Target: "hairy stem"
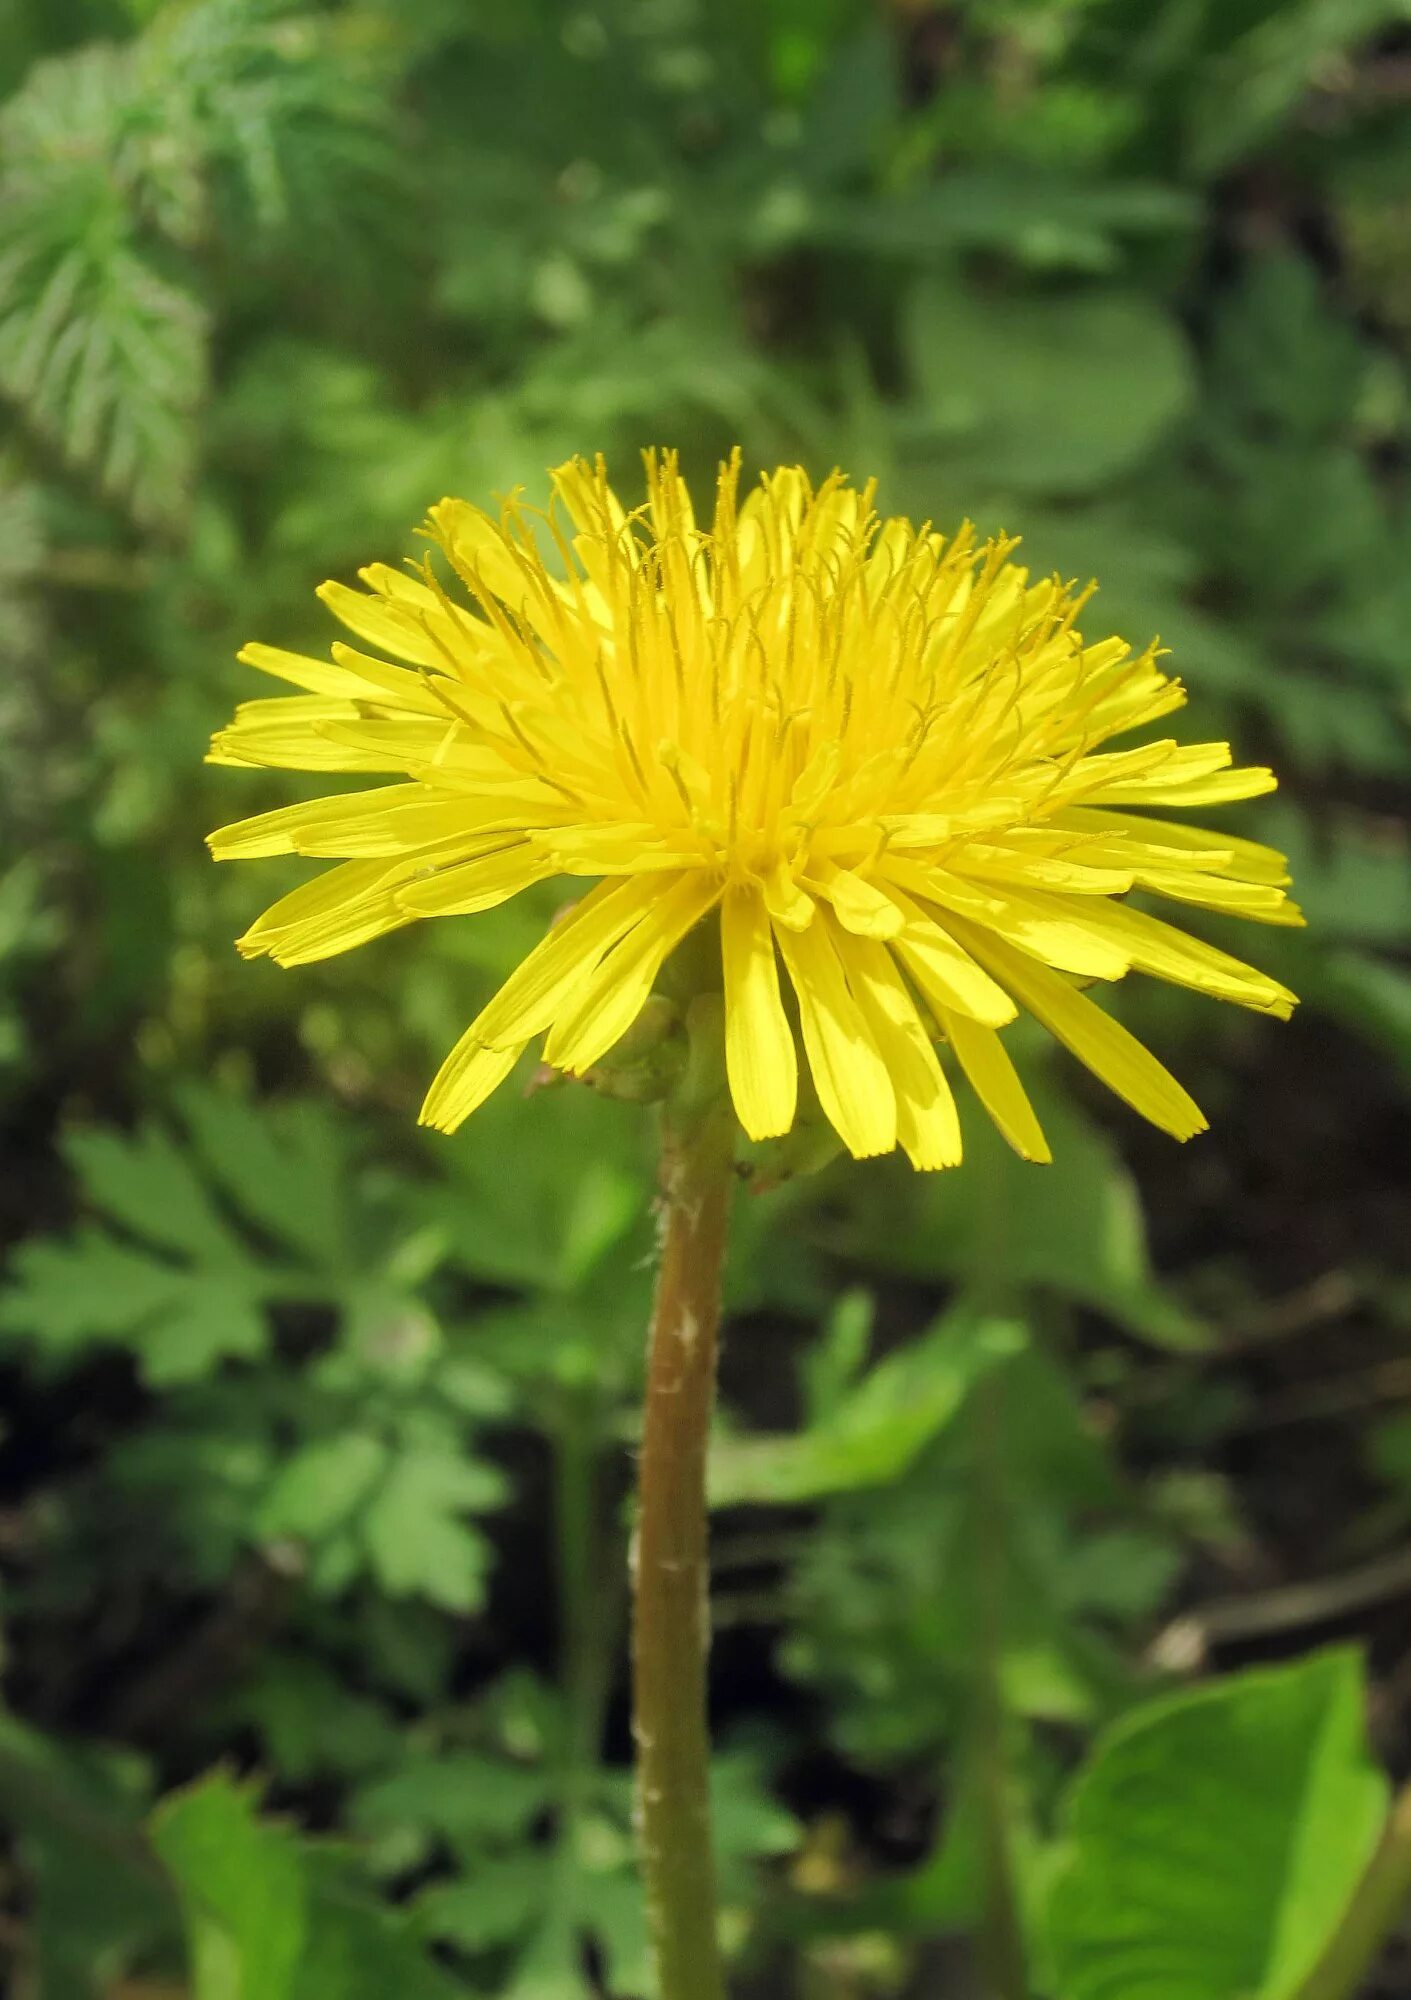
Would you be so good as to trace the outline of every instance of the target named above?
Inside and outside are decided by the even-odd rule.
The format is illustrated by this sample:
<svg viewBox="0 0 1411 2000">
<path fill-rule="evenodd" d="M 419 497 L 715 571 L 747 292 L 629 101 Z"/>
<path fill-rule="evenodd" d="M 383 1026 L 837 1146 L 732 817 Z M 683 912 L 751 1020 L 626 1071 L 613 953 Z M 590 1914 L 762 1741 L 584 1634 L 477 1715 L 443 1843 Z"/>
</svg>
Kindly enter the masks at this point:
<svg viewBox="0 0 1411 2000">
<path fill-rule="evenodd" d="M 695 1119 L 664 1121 L 661 1169 L 662 1249 L 649 1342 L 638 1523 L 634 1551 L 634 1733 L 637 1747 L 638 1813 L 649 1922 L 656 1956 L 660 2000 L 724 2000 L 726 1990 L 718 1943 L 715 1873 L 711 1835 L 706 1673 L 709 1642 L 706 1453 L 714 1396 L 721 1275 L 731 1186 L 733 1127 L 727 1115 L 713 1110 Z"/>
</svg>

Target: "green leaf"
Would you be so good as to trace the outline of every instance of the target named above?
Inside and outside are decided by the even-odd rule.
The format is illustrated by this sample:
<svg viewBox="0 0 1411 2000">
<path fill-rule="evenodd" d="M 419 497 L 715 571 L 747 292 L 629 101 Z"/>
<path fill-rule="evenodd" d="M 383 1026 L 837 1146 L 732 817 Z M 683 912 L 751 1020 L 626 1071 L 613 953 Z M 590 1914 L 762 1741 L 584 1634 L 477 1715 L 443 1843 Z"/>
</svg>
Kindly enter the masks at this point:
<svg viewBox="0 0 1411 2000">
<path fill-rule="evenodd" d="M 452 1750 L 429 1756 L 412 1750 L 402 1756 L 394 1772 L 359 1791 L 353 1821 L 365 1832 L 382 1838 L 392 1834 L 433 1833 L 467 1848 L 516 1840 L 544 1808 L 550 1795 L 550 1781 L 541 1768 L 470 1750 Z"/>
<path fill-rule="evenodd" d="M 963 251 L 998 250 L 1037 270 L 1109 271 L 1119 261 L 1123 240 L 1180 236 L 1194 225 L 1200 212 L 1188 192 L 1177 187 L 1135 179 L 1094 182 L 1006 163 L 987 167 L 956 167 L 932 183 L 884 198 L 825 197 L 808 206 L 801 220 L 802 231 L 813 242 L 874 256 L 931 261 Z"/>
<path fill-rule="evenodd" d="M 294 1990 L 298 2000 L 460 2000 L 465 1989 L 452 1983 L 423 1953 L 413 1920 L 402 1911 L 390 1909 L 369 1893 L 341 1855 L 307 1846 L 303 1857 L 310 1888 L 310 1927 Z"/>
<path fill-rule="evenodd" d="M 1385 1816 L 1389 1786 L 1367 1756 L 1363 1675 L 1356 1655 L 1339 1649 L 1287 1667 L 1255 1671 L 1146 1704 L 1122 1719 L 1099 1744 L 1069 1795 L 1064 1856 L 1044 1918 L 1046 1942 L 1063 2000 L 1287 2000 L 1324 1948 L 1376 1844 Z"/>
<path fill-rule="evenodd" d="M 159 1247 L 206 1261 L 243 1263 L 243 1246 L 209 1199 L 188 1158 L 164 1130 L 150 1124 L 132 1136 L 98 1129 L 73 1133 L 64 1147 L 91 1204 L 140 1238 Z"/>
<path fill-rule="evenodd" d="M 1357 1028 L 1369 1041 L 1383 1049 L 1399 1067 L 1404 1079 L 1411 1084 L 1411 974 L 1401 966 L 1353 950 L 1324 954 L 1318 971 L 1316 996 L 1320 1004 Z"/>
<path fill-rule="evenodd" d="M 498 1858 L 479 1858 L 463 1877 L 433 1885 L 416 1900 L 418 1928 L 426 1937 L 453 1944 L 472 1954 L 522 1938 L 540 1922 L 553 1890 L 554 1861 L 551 1853 L 530 1850 Z"/>
<path fill-rule="evenodd" d="M 1048 1086 L 1025 1078 L 1055 1154 L 1053 1167 L 1037 1167 L 1017 1159 L 984 1116 L 966 1117 L 966 1168 L 948 1177 L 897 1173 L 888 1167 L 850 1186 L 849 1217 L 833 1231 L 834 1244 L 868 1269 L 916 1278 L 951 1277 L 982 1288 L 1000 1285 L 1007 1291 L 1042 1290 L 1093 1307 L 1133 1334 L 1166 1348 L 1195 1349 L 1208 1344 L 1208 1332 L 1161 1283 L 1152 1266 L 1138 1189 L 1116 1146 L 1099 1127 Z"/>
<path fill-rule="evenodd" d="M 373 1570 L 383 1588 L 394 1596 L 418 1594 L 450 1611 L 465 1612 L 474 1609 L 480 1601 L 489 1552 L 483 1536 L 461 1518 L 467 1509 L 483 1510 L 498 1505 L 504 1497 L 504 1482 L 491 1467 L 470 1461 L 432 1443 L 413 1443 L 393 1464 L 366 1507 L 361 1526 L 361 1536 Z"/>
<path fill-rule="evenodd" d="M 153 1819 L 150 1838 L 181 1892 L 196 2000 L 306 2000 L 295 1979 L 308 1928 L 307 1883 L 296 1837 L 288 1827 L 258 1818 L 254 1793 L 221 1772 L 163 1801 Z"/>
<path fill-rule="evenodd" d="M 142 1953 L 162 1944 L 173 1926 L 169 1890 L 142 1837 L 139 1822 L 146 1776 L 133 1756 L 60 1743 L 8 1715 L 0 1714 L 0 1813 L 13 1840 L 18 1867 L 30 1888 L 29 1937 L 36 1990 L 46 2000 L 106 2000 L 121 1973 Z"/>
<path fill-rule="evenodd" d="M 1192 93 L 1190 162 L 1199 175 L 1224 173 L 1246 154 L 1271 138 L 1300 101 L 1332 67 L 1334 59 L 1371 38 L 1381 27 L 1406 22 L 1406 0 L 1298 0 L 1276 7 L 1236 40 L 1231 48 L 1201 76 L 1201 89 Z"/>
<path fill-rule="evenodd" d="M 980 1318 L 963 1306 L 942 1317 L 924 1336 L 875 1365 L 812 1428 L 795 1435 L 717 1439 L 710 1457 L 710 1503 L 718 1508 L 748 1502 L 782 1505 L 808 1502 L 826 1495 L 884 1485 L 898 1478 L 923 1449 L 958 1413 L 978 1376 L 1024 1347 L 1023 1328 L 1005 1320 Z"/>
<path fill-rule="evenodd" d="M 271 1539 L 288 1536 L 317 1541 L 344 1525 L 363 1504 L 388 1467 L 389 1448 L 384 1440 L 365 1432 L 349 1431 L 332 1438 L 315 1440 L 301 1447 L 285 1462 L 259 1509 L 258 1526 L 262 1534 Z"/>
<path fill-rule="evenodd" d="M 292 1827 L 258 1815 L 254 1791 L 218 1771 L 162 1803 L 152 1820 L 151 1838 L 180 1892 L 191 1960 L 194 2000 L 390 2000 L 453 2000 L 454 1988 L 423 1955 L 409 1920 L 372 1897 L 344 1855 L 302 1839 Z"/>
<path fill-rule="evenodd" d="M 249 1221 L 314 1265 L 341 1268 L 346 1258 L 347 1134 L 322 1104 L 311 1102 L 261 1106 L 197 1084 L 187 1084 L 177 1095 L 181 1115 L 212 1178 Z"/>
<path fill-rule="evenodd" d="M 383 1238 L 378 1217 L 349 1184 L 349 1147 L 343 1130 L 325 1111 L 301 1103 L 274 1105 L 263 1112 L 193 1085 L 178 1093 L 190 1138 L 151 1121 L 133 1134 L 98 1128 L 72 1133 L 64 1146 L 89 1202 L 120 1234 L 86 1225 L 67 1241 L 41 1239 L 21 1245 L 13 1263 L 13 1282 L 0 1298 L 0 1327 L 28 1334 L 61 1360 L 99 1340 L 119 1340 L 134 1351 L 145 1379 L 161 1388 L 208 1376 L 223 1359 L 256 1360 L 269 1349 L 268 1303 L 289 1296 L 340 1301 L 353 1267 L 377 1266 Z M 368 1282 L 355 1295 L 367 1302 L 375 1288 Z M 253 1242 L 240 1223 L 261 1232 Z"/>
<path fill-rule="evenodd" d="M 94 1229 L 84 1229 L 67 1242 L 40 1240 L 22 1245 L 13 1259 L 13 1282 L 0 1298 L 0 1328 L 38 1339 L 49 1357 L 65 1361 L 97 1340 L 115 1338 L 132 1348 L 146 1379 L 157 1386 L 196 1379 L 226 1357 L 252 1359 L 267 1351 L 269 1337 L 266 1319 L 245 1273 L 190 1271 L 172 1267 Z"/>
<path fill-rule="evenodd" d="M 126 65 L 119 51 L 98 47 L 37 67 L 25 95 L 6 108 L 0 138 L 6 161 L 0 193 L 0 391 L 21 405 L 30 424 L 145 522 L 173 525 L 184 509 L 196 457 L 195 415 L 206 386 L 206 315 L 195 297 L 166 273 L 141 240 L 114 159 L 104 157 L 103 138 L 114 144 L 129 111 Z"/>
<path fill-rule="evenodd" d="M 983 494 L 1036 491 L 1062 494 L 1087 492 L 1132 467 L 1172 425 L 1191 400 L 1192 377 L 1184 342 L 1174 321 L 1142 295 L 1108 290 L 1075 291 L 1060 297 L 1017 291 L 982 292 L 949 273 L 918 279 L 907 300 L 903 330 L 931 447 L 956 487 Z"/>
<path fill-rule="evenodd" d="M 12 1282 L 0 1298 L 0 1328 L 39 1337 L 61 1359 L 103 1336 L 128 1335 L 181 1298 L 184 1274 L 93 1228 L 84 1228 L 67 1241 L 36 1240 L 20 1245 L 11 1263 Z"/>
<path fill-rule="evenodd" d="M 242 1273 L 222 1281 L 218 1274 L 191 1277 L 166 1309 L 133 1334 L 132 1341 L 144 1379 L 155 1389 L 197 1380 L 210 1374 L 224 1360 L 256 1360 L 268 1351 L 270 1336 L 264 1309 Z"/>
</svg>

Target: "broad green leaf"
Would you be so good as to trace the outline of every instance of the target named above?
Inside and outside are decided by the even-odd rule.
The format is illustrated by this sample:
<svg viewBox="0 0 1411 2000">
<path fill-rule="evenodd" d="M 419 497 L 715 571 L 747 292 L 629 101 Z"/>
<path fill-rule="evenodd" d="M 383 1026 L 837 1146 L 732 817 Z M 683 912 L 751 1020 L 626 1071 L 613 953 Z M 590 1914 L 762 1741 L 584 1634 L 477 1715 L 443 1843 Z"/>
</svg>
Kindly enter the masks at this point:
<svg viewBox="0 0 1411 2000">
<path fill-rule="evenodd" d="M 162 1802 L 152 1820 L 152 1840 L 180 1892 L 188 1940 L 194 2000 L 391 2000 L 452 2000 L 456 1989 L 424 1955 L 409 1919 L 372 1895 L 344 1855 L 305 1840 L 290 1826 L 258 1814 L 253 1792 L 217 1772 Z"/>
<path fill-rule="evenodd" d="M 1379 1837 L 1386 1811 L 1388 1782 L 1367 1756 L 1362 1669 L 1354 1653 L 1333 1650 L 1287 1667 L 1256 1670 L 1148 1703 L 1125 1716 L 1100 1742 L 1072 1788 L 1067 1807 L 1065 1847 L 1045 1917 L 1045 1942 L 1065 2000 L 1288 2000 L 1325 1946 Z"/>
<path fill-rule="evenodd" d="M 255 1794 L 221 1772 L 163 1801 L 152 1821 L 151 1841 L 180 1889 L 189 1947 L 195 2000 L 306 2000 L 296 1977 L 308 1930 L 308 1885 L 296 1835 L 288 1826 L 259 1818 Z"/>
</svg>

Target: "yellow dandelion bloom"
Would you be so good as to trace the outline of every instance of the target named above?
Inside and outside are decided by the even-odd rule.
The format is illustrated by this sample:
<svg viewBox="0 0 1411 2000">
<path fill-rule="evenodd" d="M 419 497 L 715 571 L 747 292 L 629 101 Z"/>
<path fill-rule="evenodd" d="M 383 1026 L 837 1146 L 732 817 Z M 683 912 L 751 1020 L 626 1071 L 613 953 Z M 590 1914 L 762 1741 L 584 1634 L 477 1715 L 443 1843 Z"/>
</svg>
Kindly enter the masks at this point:
<svg viewBox="0 0 1411 2000">
<path fill-rule="evenodd" d="M 1150 728 L 1183 702 L 1181 684 L 1118 639 L 1085 645 L 1077 623 L 1088 594 L 1015 565 L 1015 542 L 877 517 L 871 497 L 835 473 L 815 488 L 798 468 L 777 469 L 740 500 L 738 452 L 720 471 L 711 526 L 699 526 L 674 453 L 647 455 L 647 504 L 627 512 L 598 461 L 560 466 L 547 513 L 511 499 L 497 518 L 456 498 L 433 507 L 427 527 L 466 595 L 448 590 L 430 559 L 412 574 L 377 564 L 319 593 L 358 644 L 334 643 L 327 661 L 252 643 L 240 659 L 304 692 L 245 704 L 212 744 L 219 764 L 402 775 L 403 781 L 284 807 L 228 826 L 210 838 L 218 859 L 293 853 L 342 861 L 269 908 L 239 943 L 289 966 L 337 953 L 422 918 L 482 912 L 551 877 L 592 882 L 472 1023 L 429 1089 L 423 1121 L 450 1132 L 480 1104 L 540 1035 L 547 1064 L 578 1075 L 596 1066 L 634 1023 L 668 957 L 698 924 L 718 924 L 728 1080 L 741 1126 L 757 1140 L 787 1132 L 795 1119 L 801 1042 L 822 1110 L 856 1157 L 902 1148 L 921 1169 L 960 1161 L 960 1127 L 941 1043 L 1018 1152 L 1045 1160 L 1049 1149 L 1000 1033 L 1024 1009 L 1139 1113 L 1182 1140 L 1205 1128 L 1201 1111 L 1164 1067 L 1082 989 L 1135 970 L 1286 1019 L 1295 997 L 1271 978 L 1124 899 L 1130 890 L 1272 924 L 1299 923 L 1282 855 L 1163 815 L 1271 791 L 1269 770 L 1232 768 L 1227 744 L 1182 745 Z"/>
</svg>

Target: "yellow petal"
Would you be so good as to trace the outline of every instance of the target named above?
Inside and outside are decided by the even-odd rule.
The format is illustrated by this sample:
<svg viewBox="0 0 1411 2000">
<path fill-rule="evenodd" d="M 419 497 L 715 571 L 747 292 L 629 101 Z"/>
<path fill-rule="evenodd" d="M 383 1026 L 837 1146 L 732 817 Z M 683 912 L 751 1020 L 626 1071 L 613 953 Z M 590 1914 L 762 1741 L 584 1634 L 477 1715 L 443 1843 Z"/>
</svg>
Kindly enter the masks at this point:
<svg viewBox="0 0 1411 2000">
<path fill-rule="evenodd" d="M 954 1098 L 913 1000 L 887 946 L 869 939 L 845 936 L 837 941 L 850 987 L 856 997 L 886 1065 L 896 1098 L 897 1142 L 918 1170 L 937 1170 L 960 1164 L 962 1153 L 961 1131 Z"/>
<path fill-rule="evenodd" d="M 1112 904 L 1094 916 L 1121 943 L 1135 969 L 1228 1002 L 1287 1020 L 1297 1002 L 1296 996 L 1276 980 L 1215 947 L 1155 917 L 1124 904 Z"/>
<path fill-rule="evenodd" d="M 426 1096 L 420 1116 L 423 1123 L 446 1132 L 454 1131 L 508 1074 L 533 1036 L 547 1026 L 556 1008 L 593 967 L 606 949 L 638 920 L 643 904 L 643 884 L 633 881 L 600 885 L 571 910 L 526 958 L 477 1017 L 442 1064 Z"/>
<path fill-rule="evenodd" d="M 832 866 L 818 871 L 817 882 L 810 876 L 808 886 L 815 887 L 831 904 L 843 928 L 859 936 L 877 939 L 895 938 L 903 929 L 904 919 L 894 903 L 878 886 L 853 871 Z"/>
<path fill-rule="evenodd" d="M 671 886 L 662 886 L 662 878 L 652 878 L 658 890 L 632 930 L 604 956 L 555 1021 L 545 1045 L 545 1062 L 579 1075 L 606 1054 L 634 1022 L 650 994 L 662 964 L 696 922 L 712 908 L 722 892 L 717 879 L 703 872 L 676 878 Z"/>
<path fill-rule="evenodd" d="M 1228 855 L 1228 871 L 1251 881 L 1265 882 L 1275 886 L 1287 886 L 1290 878 L 1286 856 L 1267 845 L 1225 833 L 1139 814 L 1110 811 L 1084 806 L 1055 816 L 1055 823 L 1086 831 L 1110 832 L 1141 841 L 1155 841 L 1168 848 L 1191 850 L 1195 853 Z"/>
<path fill-rule="evenodd" d="M 337 954 L 414 921 L 412 913 L 400 909 L 392 892 L 412 871 L 416 863 L 376 861 L 347 861 L 295 889 L 271 906 L 236 943 L 244 957 L 267 955 L 283 966 L 314 962 Z"/>
<path fill-rule="evenodd" d="M 1052 1157 L 1046 1138 L 1009 1055 L 999 1035 L 962 1014 L 942 1012 L 939 1021 L 961 1067 L 1001 1135 L 1021 1157 L 1034 1163 L 1049 1164 Z"/>
<path fill-rule="evenodd" d="M 368 692 L 355 674 L 336 664 L 256 642 L 249 642 L 235 656 L 242 663 L 318 695 L 347 699 L 355 698 Z"/>
<path fill-rule="evenodd" d="M 507 980 L 473 1023 L 467 1037 L 497 1048 L 522 1045 L 547 1028 L 606 953 L 662 895 L 659 877 L 631 877 L 598 885 L 564 916 Z"/>
<path fill-rule="evenodd" d="M 812 923 L 816 907 L 813 898 L 781 865 L 777 865 L 765 876 L 762 887 L 766 907 L 774 923 L 800 933 Z"/>
<path fill-rule="evenodd" d="M 513 1069 L 527 1044 L 514 1044 L 502 1049 L 487 1048 L 475 1041 L 469 1030 L 449 1055 L 428 1090 L 419 1114 L 419 1123 L 450 1134 L 484 1102 Z"/>
<path fill-rule="evenodd" d="M 1181 1085 L 1135 1037 L 1057 974 L 996 939 L 973 933 L 967 938 L 976 954 L 986 959 L 1018 999 L 1059 1040 L 1096 1075 L 1144 1117 L 1183 1141 L 1207 1129 L 1206 1117 Z"/>
<path fill-rule="evenodd" d="M 721 921 L 726 1016 L 725 1037 L 727 1068 L 733 1102 L 744 1131 L 757 1141 L 782 1134 L 791 1128 L 796 1108 L 798 1073 L 794 1036 L 782 1002 L 773 934 L 762 896 L 756 889 L 736 886 L 727 890 L 722 904 Z"/>
<path fill-rule="evenodd" d="M 385 786 L 369 792 L 337 795 L 290 805 L 234 822 L 211 833 L 206 841 L 215 859 L 252 858 L 301 852 L 298 842 L 338 824 L 353 827 L 368 819 L 377 825 L 398 804 L 422 800 L 426 794 L 419 784 Z"/>
<path fill-rule="evenodd" d="M 906 922 L 896 941 L 896 949 L 922 995 L 934 1009 L 953 1009 L 989 1026 L 1000 1026 L 1014 1019 L 1017 1011 L 1012 1000 L 945 930 L 899 889 L 892 889 L 894 899 Z"/>
<path fill-rule="evenodd" d="M 445 667 L 445 656 L 412 608 L 395 605 L 382 596 L 352 589 L 333 580 L 319 586 L 316 593 L 345 627 L 380 650 L 423 667 Z"/>
<path fill-rule="evenodd" d="M 896 1143 L 896 1103 L 887 1069 L 861 1010 L 850 991 L 826 923 L 816 920 L 807 930 L 795 931 L 776 925 L 776 938 L 797 997 L 806 1053 L 823 1110 L 855 1158 L 889 1152 Z"/>
<path fill-rule="evenodd" d="M 450 864 L 406 885 L 397 893 L 400 907 L 418 916 L 471 914 L 495 907 L 555 872 L 536 848 L 523 840 L 490 853 Z"/>
<path fill-rule="evenodd" d="M 1022 892 L 995 885 L 990 891 L 933 866 L 923 867 L 893 857 L 887 872 L 912 892 L 1007 939 L 1057 967 L 1083 977 L 1117 979 L 1129 971 L 1130 961 L 1121 949 L 1092 930 L 1082 914 L 1038 912 Z"/>
<path fill-rule="evenodd" d="M 976 878 L 982 883 L 1007 883 L 1086 896 L 1123 894 L 1134 886 L 1131 868 L 1095 865 L 1060 855 L 1049 855 L 979 843 L 967 843 L 951 860 L 952 869 L 964 879 Z"/>
<path fill-rule="evenodd" d="M 1095 796 L 1103 803 L 1147 803 L 1183 807 L 1214 805 L 1243 801 L 1270 793 L 1277 789 L 1277 777 L 1268 767 L 1242 767 L 1215 773 L 1207 778 L 1167 784 L 1133 785 L 1105 790 Z"/>
</svg>

